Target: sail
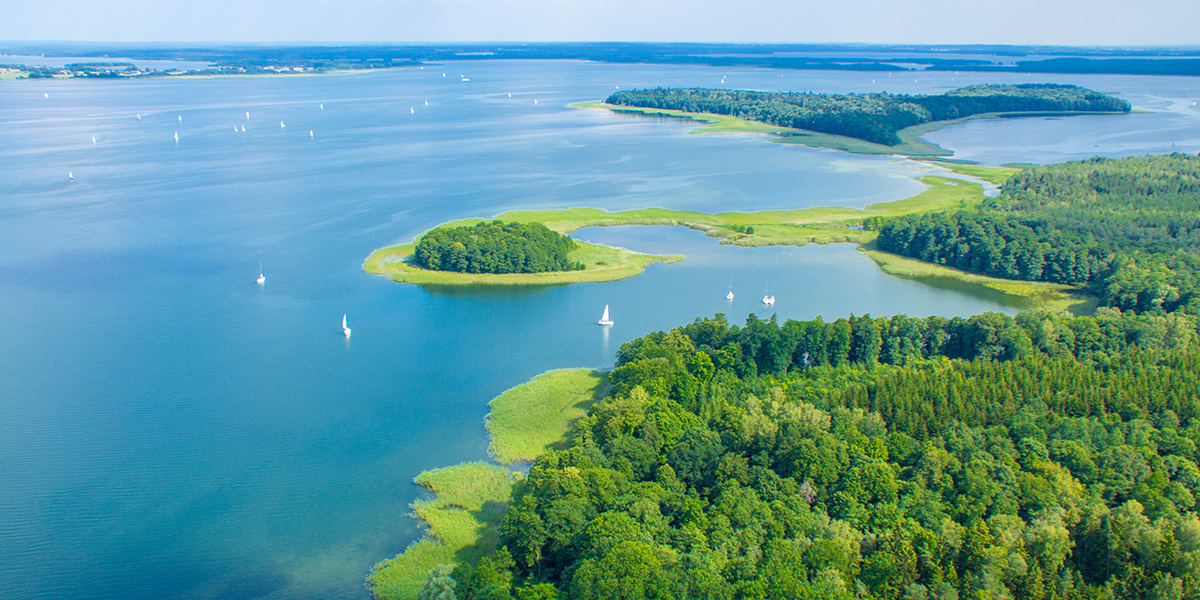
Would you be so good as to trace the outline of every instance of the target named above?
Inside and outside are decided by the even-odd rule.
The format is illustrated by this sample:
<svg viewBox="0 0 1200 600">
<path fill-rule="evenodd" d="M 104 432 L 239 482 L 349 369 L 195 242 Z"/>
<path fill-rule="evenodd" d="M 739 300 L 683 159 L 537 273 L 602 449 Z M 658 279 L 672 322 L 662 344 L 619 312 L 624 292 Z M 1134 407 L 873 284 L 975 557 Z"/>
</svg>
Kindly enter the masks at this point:
<svg viewBox="0 0 1200 600">
<path fill-rule="evenodd" d="M 343 315 L 342 324 L 342 328 L 345 329 L 347 328 L 347 319 L 346 314 Z"/>
<path fill-rule="evenodd" d="M 610 317 L 609 306 L 610 305 L 606 305 L 601 318 L 598 322 L 598 324 L 605 325 L 609 325 L 614 324 Z"/>
</svg>

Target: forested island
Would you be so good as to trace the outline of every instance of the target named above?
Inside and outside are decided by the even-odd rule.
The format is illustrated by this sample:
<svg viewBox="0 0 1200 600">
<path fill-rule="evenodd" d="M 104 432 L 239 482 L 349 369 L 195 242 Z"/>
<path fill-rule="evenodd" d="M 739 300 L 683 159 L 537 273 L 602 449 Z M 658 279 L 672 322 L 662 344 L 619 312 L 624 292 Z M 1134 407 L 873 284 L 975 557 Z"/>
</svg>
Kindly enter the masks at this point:
<svg viewBox="0 0 1200 600">
<path fill-rule="evenodd" d="M 522 223 L 493 220 L 469 226 L 436 228 L 423 235 L 417 245 L 413 256 L 416 264 L 426 269 L 457 272 L 502 274 L 584 270 L 585 266 L 582 262 L 569 260 L 568 255 L 579 246 L 570 237 L 554 232 L 541 223 L 533 222 Z"/>
<path fill-rule="evenodd" d="M 1025 169 L 1011 176 L 998 197 L 984 201 L 977 210 L 867 219 L 866 228 L 879 230 L 876 246 L 881 250 L 971 272 L 1009 279 L 1065 283 L 1089 288 L 1102 305 L 1126 310 L 1170 312 L 1181 311 L 1200 317 L 1200 157 L 1182 154 L 1116 159 L 1099 158 Z"/>
<path fill-rule="evenodd" d="M 918 125 L 991 113 L 1027 113 L 1130 112 L 1131 106 L 1127 101 L 1073 85 L 1044 84 L 997 85 L 986 84 L 954 89 L 942 95 L 912 95 L 881 93 L 843 95 L 839 94 L 788 93 L 696 88 L 662 88 L 615 92 L 604 101 L 607 105 L 723 115 L 777 126 L 849 137 L 887 146 L 895 146 L 901 143 L 900 130 Z"/>
</svg>

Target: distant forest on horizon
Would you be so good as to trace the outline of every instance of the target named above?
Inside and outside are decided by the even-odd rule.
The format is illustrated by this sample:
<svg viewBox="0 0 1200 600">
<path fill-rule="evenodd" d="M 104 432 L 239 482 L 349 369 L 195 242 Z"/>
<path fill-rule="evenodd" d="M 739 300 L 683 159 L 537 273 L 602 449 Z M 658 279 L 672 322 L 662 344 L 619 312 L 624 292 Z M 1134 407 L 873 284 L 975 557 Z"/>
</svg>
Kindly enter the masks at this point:
<svg viewBox="0 0 1200 600">
<path fill-rule="evenodd" d="M 582 60 L 611 63 L 682 64 L 754 68 L 877 71 L 910 71 L 915 64 L 927 71 L 957 71 L 1124 74 L 1200 76 L 1200 47 L 1133 48 L 1046 46 L 965 45 L 927 46 L 922 45 L 655 43 L 494 43 L 299 45 L 247 44 L 233 45 L 98 43 L 68 42 L 0 42 L 0 54 L 76 57 L 112 56 L 119 59 L 197 61 L 212 65 L 205 71 L 253 72 L 259 69 L 300 68 L 317 71 L 352 68 L 383 68 L 459 60 L 495 60 L 499 59 Z M 978 54 L 1004 58 L 1003 63 L 979 58 Z"/>
</svg>

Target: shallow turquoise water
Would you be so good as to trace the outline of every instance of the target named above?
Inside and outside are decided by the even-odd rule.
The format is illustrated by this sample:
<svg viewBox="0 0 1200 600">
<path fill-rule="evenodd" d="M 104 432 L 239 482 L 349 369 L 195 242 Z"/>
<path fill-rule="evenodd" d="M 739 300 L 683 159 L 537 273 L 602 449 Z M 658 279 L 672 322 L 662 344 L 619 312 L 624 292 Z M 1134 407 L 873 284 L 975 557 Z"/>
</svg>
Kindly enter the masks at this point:
<svg viewBox="0 0 1200 600">
<path fill-rule="evenodd" d="M 498 393 L 548 368 L 576 366 L 606 367 L 622 341 L 722 311 L 735 322 L 765 310 L 754 300 L 773 288 L 779 319 L 856 314 L 972 314 L 987 310 L 1015 311 L 986 297 L 888 277 L 850 246 L 732 249 L 681 228 L 587 229 L 578 237 L 654 252 L 683 252 L 689 259 L 621 282 L 531 289 L 421 289 L 366 276 L 359 267 L 371 249 L 402 240 L 451 218 L 491 215 L 512 208 L 596 206 L 612 209 L 652 206 L 704 210 L 856 205 L 905 197 L 919 190 L 914 163 L 775 144 L 753 135 L 689 135 L 687 123 L 566 108 L 567 103 L 601 98 L 617 86 L 714 85 L 726 74 L 729 87 L 862 92 L 881 88 L 869 74 L 789 72 L 555 62 L 483 62 L 345 76 L 129 81 L 0 81 L 0 88 L 0 393 L 0 598 L 366 598 L 361 582 L 372 564 L 397 553 L 420 534 L 406 507 L 421 492 L 410 481 L 421 470 L 486 457 L 485 404 Z M 1047 140 L 1021 145 L 1018 133 L 1032 122 L 990 122 L 943 130 L 938 141 L 965 154 L 1070 157 L 1091 140 L 1131 140 L 1113 152 L 1169 151 L 1170 143 L 1191 143 L 1190 80 L 1109 77 L 1092 86 L 1178 109 L 1086 123 L 1068 119 L 1076 142 L 1062 149 Z M 928 91 L 963 83 L 943 74 L 892 84 L 888 91 Z M 593 324 L 608 303 L 617 325 L 602 329 Z M 355 332 L 348 342 L 339 331 L 344 312 Z M 254 283 L 260 261 L 268 278 L 263 288 Z M 731 277 L 737 297 L 731 305 L 724 299 Z M 961 133 L 981 125 L 992 137 Z"/>
</svg>

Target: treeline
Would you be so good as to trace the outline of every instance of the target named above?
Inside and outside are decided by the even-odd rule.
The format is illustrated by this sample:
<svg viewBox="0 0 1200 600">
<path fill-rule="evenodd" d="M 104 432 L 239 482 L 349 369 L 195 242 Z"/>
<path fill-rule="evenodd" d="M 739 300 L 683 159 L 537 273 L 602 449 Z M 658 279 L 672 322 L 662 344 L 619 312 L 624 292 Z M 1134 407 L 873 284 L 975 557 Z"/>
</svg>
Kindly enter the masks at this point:
<svg viewBox="0 0 1200 600">
<path fill-rule="evenodd" d="M 729 326 L 720 315 L 622 345 L 611 392 L 577 424 L 570 448 L 545 454 L 519 485 L 500 529 L 501 548 L 474 568 L 435 571 L 430 582 L 464 599 L 555 598 L 577 600 L 820 598 L 941 599 L 1200 598 L 1200 521 L 1195 510 L 1200 488 L 1200 359 L 1185 317 L 1148 317 L 1108 312 L 1096 317 L 982 315 L 949 328 L 942 322 L 904 317 L 840 319 L 836 323 L 747 320 L 745 327 Z M 987 351 L 968 361 L 924 349 L 932 339 L 949 349 L 971 329 L 1008 331 L 1025 351 L 989 359 Z M 846 358 L 822 364 L 774 358 L 767 341 L 813 330 L 830 339 L 821 351 L 807 345 L 805 353 Z M 902 363 L 881 361 L 893 339 L 917 349 Z M 840 351 L 839 330 L 848 331 L 854 350 Z"/>
<path fill-rule="evenodd" d="M 469 226 L 433 229 L 422 236 L 415 249 L 414 260 L 417 265 L 427 269 L 471 273 L 490 273 L 495 274 L 582 270 L 584 264 L 569 261 L 568 254 L 578 246 L 572 238 L 553 231 L 539 223 L 504 223 L 497 220 Z"/>
<path fill-rule="evenodd" d="M 939 96 L 899 95 L 884 93 L 837 95 L 833 94 L 781 93 L 693 88 L 662 88 L 616 92 L 606 99 L 607 104 L 727 115 L 774 125 L 840 135 L 892 146 L 900 144 L 899 130 L 919 124 L 993 112 L 1128 112 L 1132 107 L 1127 101 L 1072 85 L 1041 84 L 997 85 L 986 84 L 960 88 Z"/>
<path fill-rule="evenodd" d="M 868 221 L 865 226 L 879 230 L 877 246 L 881 250 L 994 277 L 1089 286 L 1105 306 L 1141 311 L 1183 311 L 1200 316 L 1200 157 L 1182 154 L 1118 159 L 1099 158 L 1026 169 L 1007 180 L 999 197 L 984 204 L 978 211 L 952 214 L 934 213 Z"/>
</svg>

